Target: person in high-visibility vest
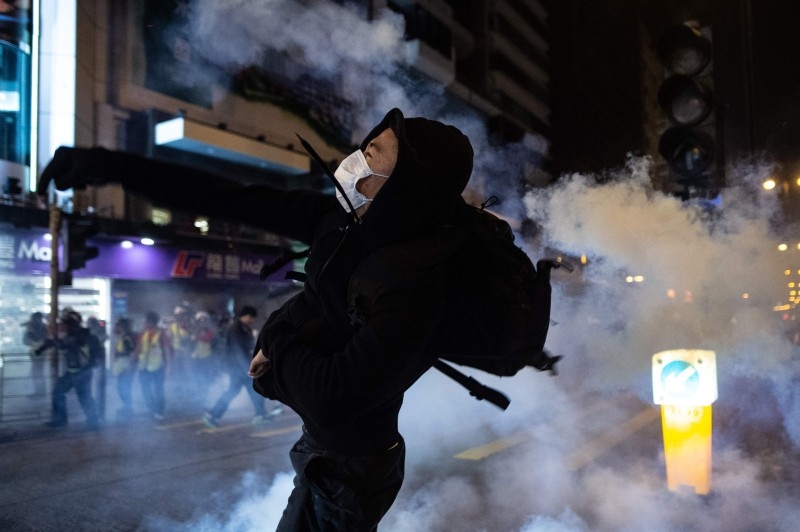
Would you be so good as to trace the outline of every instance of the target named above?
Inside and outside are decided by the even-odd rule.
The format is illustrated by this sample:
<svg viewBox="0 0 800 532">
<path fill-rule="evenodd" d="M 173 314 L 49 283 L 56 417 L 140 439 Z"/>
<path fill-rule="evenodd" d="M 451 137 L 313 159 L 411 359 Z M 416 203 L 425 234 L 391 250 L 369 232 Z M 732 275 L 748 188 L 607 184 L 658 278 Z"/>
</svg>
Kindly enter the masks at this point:
<svg viewBox="0 0 800 532">
<path fill-rule="evenodd" d="M 140 384 L 146 405 L 155 420 L 164 420 L 166 400 L 165 395 L 165 378 L 170 366 L 173 353 L 172 344 L 167 331 L 159 326 L 160 316 L 154 312 L 148 312 L 145 317 L 144 329 L 138 339 L 134 354 L 138 364 Z"/>
</svg>

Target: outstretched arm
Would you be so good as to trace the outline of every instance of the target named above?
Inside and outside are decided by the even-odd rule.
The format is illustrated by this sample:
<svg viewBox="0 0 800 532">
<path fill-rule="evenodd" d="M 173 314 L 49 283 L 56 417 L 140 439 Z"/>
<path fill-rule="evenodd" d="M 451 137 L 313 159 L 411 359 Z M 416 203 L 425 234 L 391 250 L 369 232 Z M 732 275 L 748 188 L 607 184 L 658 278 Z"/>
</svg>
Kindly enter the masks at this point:
<svg viewBox="0 0 800 532">
<path fill-rule="evenodd" d="M 38 194 L 45 194 L 51 182 L 60 190 L 113 183 L 120 184 L 127 191 L 141 195 L 162 206 L 242 223 L 306 242 L 310 241 L 316 222 L 322 214 L 338 205 L 333 196 L 306 190 L 283 191 L 264 185 L 244 185 L 219 174 L 151 159 L 135 154 L 98 148 L 82 148 L 60 147 L 41 175 L 37 188 Z"/>
</svg>

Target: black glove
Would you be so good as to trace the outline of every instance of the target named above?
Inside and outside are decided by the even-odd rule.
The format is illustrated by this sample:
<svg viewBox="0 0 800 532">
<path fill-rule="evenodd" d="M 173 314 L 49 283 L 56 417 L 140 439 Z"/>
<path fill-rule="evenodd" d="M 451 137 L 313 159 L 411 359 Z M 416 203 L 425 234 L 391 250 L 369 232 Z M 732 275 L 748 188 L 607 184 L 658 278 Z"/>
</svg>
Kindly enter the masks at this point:
<svg viewBox="0 0 800 532">
<path fill-rule="evenodd" d="M 237 194 L 244 195 L 245 186 L 225 176 L 193 167 L 170 163 L 129 152 L 109 150 L 104 148 L 74 148 L 61 146 L 57 149 L 52 159 L 42 172 L 36 191 L 43 196 L 52 182 L 58 190 L 114 183 L 121 185 L 127 192 L 140 195 L 155 203 L 175 209 L 196 212 L 199 207 L 197 191 L 202 191 L 202 199 L 210 202 L 204 214 L 242 221 L 241 206 L 210 200 Z"/>
<path fill-rule="evenodd" d="M 63 146 L 57 149 L 52 159 L 41 173 L 36 192 L 41 195 L 46 194 L 49 185 L 52 181 L 58 190 L 65 190 L 71 188 L 82 188 L 89 184 L 94 184 L 94 179 L 85 162 L 87 149 L 65 147 Z"/>
</svg>

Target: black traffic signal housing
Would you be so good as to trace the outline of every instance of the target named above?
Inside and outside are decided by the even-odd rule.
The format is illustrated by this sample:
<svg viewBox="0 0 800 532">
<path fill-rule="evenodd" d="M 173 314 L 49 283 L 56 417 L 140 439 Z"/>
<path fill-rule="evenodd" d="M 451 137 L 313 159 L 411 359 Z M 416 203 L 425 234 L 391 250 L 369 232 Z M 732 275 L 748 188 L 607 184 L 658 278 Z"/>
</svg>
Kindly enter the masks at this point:
<svg viewBox="0 0 800 532">
<path fill-rule="evenodd" d="M 84 268 L 87 261 L 98 257 L 100 250 L 96 247 L 87 245 L 87 239 L 98 232 L 97 221 L 78 217 L 65 217 L 63 224 L 63 229 L 62 233 L 64 256 L 64 270 L 68 272 L 71 271 Z"/>
<path fill-rule="evenodd" d="M 670 180 L 678 186 L 685 198 L 696 197 L 711 198 L 717 195 L 719 186 L 718 169 L 722 166 L 716 163 L 719 156 L 717 146 L 716 123 L 714 109 L 713 53 L 710 28 L 699 29 L 687 24 L 678 24 L 668 28 L 657 42 L 657 53 L 665 69 L 665 79 L 659 88 L 658 101 L 668 118 L 669 125 L 659 139 L 659 151 L 669 165 Z"/>
</svg>

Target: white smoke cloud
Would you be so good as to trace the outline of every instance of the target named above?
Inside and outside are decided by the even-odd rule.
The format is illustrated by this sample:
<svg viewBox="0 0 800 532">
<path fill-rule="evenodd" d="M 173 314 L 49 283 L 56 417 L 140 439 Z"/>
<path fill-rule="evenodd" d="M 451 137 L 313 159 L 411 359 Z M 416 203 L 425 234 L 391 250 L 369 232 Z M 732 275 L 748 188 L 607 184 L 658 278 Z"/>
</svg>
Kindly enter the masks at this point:
<svg viewBox="0 0 800 532">
<path fill-rule="evenodd" d="M 769 222 L 776 215 L 772 209 L 756 213 L 751 206 L 759 200 L 743 185 L 722 192 L 722 208 L 712 216 L 651 188 L 647 160 L 633 159 L 609 182 L 601 185 L 591 176 L 572 175 L 548 190 L 529 193 L 525 200 L 530 216 L 543 226 L 544 244 L 575 256 L 587 255 L 589 262 L 583 273 L 586 283 L 581 297 L 554 303 L 555 320 L 562 323 L 552 329 L 551 343 L 574 352 L 577 343 L 587 354 L 586 362 L 598 370 L 591 386 L 631 388 L 637 375 L 647 370 L 648 355 L 669 348 L 705 348 L 717 351 L 719 371 L 725 375 L 746 374 L 781 379 L 792 364 L 793 351 L 782 330 L 783 325 L 772 308 L 786 298 L 786 284 L 783 280 L 784 256 L 776 249 L 780 241 Z M 626 275 L 642 275 L 643 282 L 625 283 Z M 750 201 L 740 200 L 746 193 Z M 800 433 L 793 436 L 800 443 Z"/>
<path fill-rule="evenodd" d="M 287 54 L 291 62 L 282 64 L 285 75 L 298 78 L 305 73 L 333 81 L 338 94 L 352 104 L 353 142 L 359 142 L 390 108 L 399 107 L 406 116 L 423 116 L 455 125 L 467 134 L 476 148 L 485 145 L 486 131 L 482 120 L 473 112 L 465 108 L 457 113 L 445 110 L 448 104 L 443 86 L 409 76 L 405 68 L 416 61 L 418 50 L 416 41 L 405 41 L 405 22 L 403 16 L 388 9 L 377 10 L 372 21 L 354 5 L 345 7 L 324 1 L 309 3 L 293 0 L 192 0 L 187 31 L 192 40 L 192 49 L 210 63 L 226 71 L 251 64 L 279 68 L 269 64 L 275 53 Z M 496 173 L 503 170 L 496 166 L 504 160 L 484 151 L 476 151 L 476 168 L 495 168 Z M 531 147 L 546 147 L 543 137 L 529 136 L 524 142 Z"/>
<path fill-rule="evenodd" d="M 190 532 L 239 532 L 269 530 L 276 529 L 293 486 L 293 475 L 286 473 L 279 473 L 275 475 L 270 486 L 264 492 L 265 479 L 250 473 L 245 475 L 239 489 L 242 498 L 234 508 L 214 509 L 214 513 L 210 513 L 189 522 L 180 523 L 161 517 L 148 517 L 143 524 L 143 530 L 153 531 Z M 214 500 L 211 496 L 209 502 Z"/>
<path fill-rule="evenodd" d="M 785 479 L 793 476 L 763 458 L 748 456 L 738 448 L 738 440 L 714 439 L 712 490 L 708 496 L 698 497 L 691 489 L 675 492 L 667 491 L 663 458 L 660 453 L 660 430 L 647 445 L 655 453 L 639 452 L 608 460 L 575 460 L 577 453 L 601 431 L 613 430 L 631 414 L 609 395 L 588 392 L 597 398 L 588 407 L 577 393 L 589 382 L 574 383 L 572 372 L 565 368 L 562 375 L 556 378 L 526 370 L 510 380 L 481 376 L 481 380 L 506 392 L 513 399 L 509 410 L 502 413 L 494 407 L 468 397 L 465 392 L 437 373 L 429 373 L 409 392 L 401 419 L 401 429 L 408 443 L 407 480 L 402 492 L 380 526 L 392 531 L 515 530 L 528 532 L 720 530 L 794 530 L 800 511 L 796 504 L 797 486 L 788 486 Z M 500 438 L 513 439 L 508 449 L 480 461 L 442 460 L 468 447 Z"/>
<path fill-rule="evenodd" d="M 312 8 L 294 0 L 196 0 L 191 7 L 189 29 L 192 36 L 193 49 L 208 61 L 224 68 L 249 65 L 262 65 L 270 52 L 286 53 L 292 62 L 292 72 L 287 70 L 284 75 L 307 73 L 335 81 L 338 93 L 354 105 L 353 116 L 359 139 L 393 106 L 414 114 L 420 102 L 410 94 L 411 84 L 398 79 L 397 65 L 413 59 L 413 50 L 404 41 L 405 22 L 402 16 L 387 9 L 381 10 L 373 20 L 368 20 L 364 14 L 327 2 L 316 2 Z"/>
<path fill-rule="evenodd" d="M 244 65 L 260 61 L 265 50 L 286 51 L 298 63 L 328 74 L 338 73 L 342 65 L 349 64 L 375 68 L 380 72 L 387 71 L 392 62 L 401 59 L 404 26 L 402 17 L 387 11 L 383 17 L 374 21 L 368 21 L 357 13 L 328 2 L 319 2 L 312 10 L 294 0 L 196 0 L 191 4 L 190 16 L 193 44 L 207 60 L 219 65 Z"/>
</svg>

